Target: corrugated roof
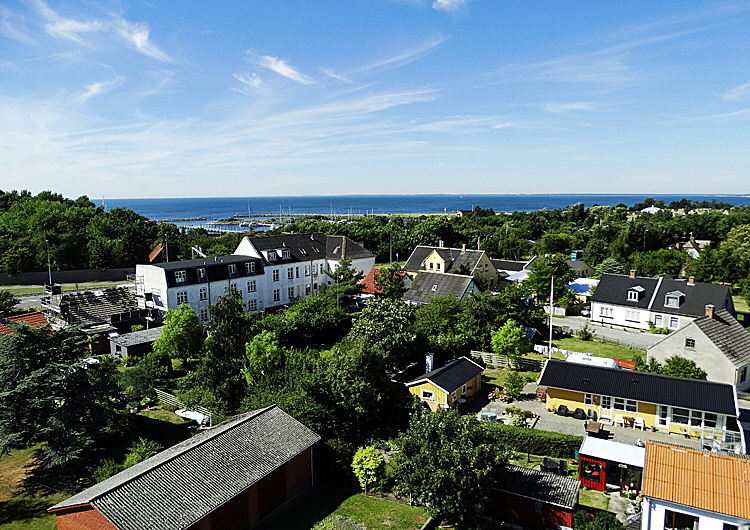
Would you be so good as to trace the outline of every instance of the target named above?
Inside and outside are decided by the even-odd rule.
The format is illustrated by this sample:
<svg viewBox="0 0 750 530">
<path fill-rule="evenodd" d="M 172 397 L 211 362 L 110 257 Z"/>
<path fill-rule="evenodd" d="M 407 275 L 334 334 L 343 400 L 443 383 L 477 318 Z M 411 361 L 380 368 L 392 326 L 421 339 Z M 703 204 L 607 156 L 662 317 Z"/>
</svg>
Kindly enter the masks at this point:
<svg viewBox="0 0 750 530">
<path fill-rule="evenodd" d="M 538 385 L 548 387 L 623 398 L 655 404 L 667 405 L 732 416 L 737 416 L 734 389 L 732 385 L 709 381 L 667 376 L 658 374 L 580 364 L 552 359 L 546 361 Z"/>
<path fill-rule="evenodd" d="M 128 347 L 133 345 L 153 342 L 160 337 L 163 327 L 150 328 L 150 329 L 133 332 L 113 337 L 110 337 L 110 341 L 120 345 Z"/>
<path fill-rule="evenodd" d="M 643 495 L 691 507 L 750 520 L 750 460 L 648 441 L 646 451 L 646 464 L 643 482 Z"/>
<path fill-rule="evenodd" d="M 575 479 L 547 472 L 530 469 L 518 466 L 508 465 L 498 468 L 495 472 L 496 482 L 494 488 L 503 491 L 538 501 L 570 509 L 574 509 L 578 501 L 580 481 Z"/>
<path fill-rule="evenodd" d="M 640 447 L 630 444 L 626 444 L 594 437 L 588 436 L 583 439 L 582 445 L 579 450 L 579 454 L 630 465 L 641 468 L 645 466 L 646 451 L 644 447 Z"/>
<path fill-rule="evenodd" d="M 442 273 L 426 271 L 420 271 L 403 297 L 404 301 L 421 304 L 428 304 L 432 297 L 452 295 L 461 300 L 473 281 L 474 277 L 448 273 Z"/>
<path fill-rule="evenodd" d="M 35 312 L 11 317 L 0 323 L 0 334 L 8 335 L 15 332 L 6 324 L 9 323 L 25 324 L 34 327 L 48 324 L 46 317 L 40 312 Z"/>
<path fill-rule="evenodd" d="M 172 447 L 52 507 L 52 511 L 90 503 L 120 530 L 141 530 L 151 528 L 162 530 L 184 530 L 318 441 L 320 437 L 277 407 L 273 406 L 237 416 Z"/>
<path fill-rule="evenodd" d="M 482 367 L 465 357 L 460 358 L 449 361 L 442 367 L 433 370 L 407 383 L 407 387 L 426 381 L 431 382 L 448 393 L 452 393 L 484 371 Z"/>
</svg>

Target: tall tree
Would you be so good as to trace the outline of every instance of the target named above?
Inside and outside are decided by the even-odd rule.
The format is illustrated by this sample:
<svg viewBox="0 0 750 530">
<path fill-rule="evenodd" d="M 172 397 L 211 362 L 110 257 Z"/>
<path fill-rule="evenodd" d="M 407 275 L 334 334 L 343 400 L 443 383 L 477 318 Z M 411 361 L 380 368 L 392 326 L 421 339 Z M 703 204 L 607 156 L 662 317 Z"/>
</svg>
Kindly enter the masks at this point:
<svg viewBox="0 0 750 530">
<path fill-rule="evenodd" d="M 382 295 L 387 298 L 396 299 L 400 300 L 408 290 L 404 282 L 404 273 L 398 264 L 395 263 L 388 266 L 381 267 L 374 275 L 374 279 L 376 288 L 382 291 Z"/>
<path fill-rule="evenodd" d="M 0 338 L 0 452 L 4 453 L 13 448 L 46 441 L 43 451 L 43 464 L 49 467 L 62 465 L 82 456 L 94 442 L 118 426 L 118 415 L 115 407 L 119 390 L 113 381 L 116 366 L 107 359 L 94 364 L 83 361 L 88 355 L 87 342 L 77 330 L 52 330 L 46 327 L 33 327 L 11 324 L 17 332 Z"/>
<path fill-rule="evenodd" d="M 204 341 L 204 333 L 203 326 L 193 309 L 188 304 L 183 304 L 177 309 L 169 309 L 165 316 L 165 321 L 160 337 L 153 342 L 153 351 L 161 355 L 165 355 L 172 359 L 177 359 L 186 364 L 192 359 L 198 358 Z"/>
<path fill-rule="evenodd" d="M 565 297 L 570 297 L 569 291 L 566 287 L 568 283 L 575 280 L 577 276 L 576 272 L 571 269 L 567 262 L 567 258 L 559 254 L 547 256 L 533 262 L 531 266 L 531 272 L 523 284 L 528 293 L 536 297 L 538 303 L 544 305 L 544 300 L 548 299 L 550 292 L 551 278 L 554 274 L 554 295 L 556 299 L 562 299 Z"/>
<path fill-rule="evenodd" d="M 352 259 L 341 259 L 334 271 L 323 271 L 333 282 L 323 286 L 320 292 L 324 295 L 336 300 L 337 306 L 346 309 L 353 309 L 356 303 L 356 298 L 362 293 L 362 288 L 361 281 L 364 275 L 352 267 Z"/>
<path fill-rule="evenodd" d="M 358 316 L 348 336 L 354 341 L 358 341 L 365 350 L 371 350 L 378 353 L 383 358 L 386 368 L 392 370 L 400 368 L 411 359 L 415 351 L 415 344 L 417 336 L 413 326 L 416 320 L 414 307 L 399 300 L 387 299 L 376 299 L 370 301 L 365 308 Z"/>
<path fill-rule="evenodd" d="M 493 350 L 497 355 L 506 357 L 511 366 L 517 367 L 519 362 L 522 357 L 531 351 L 532 345 L 522 327 L 518 325 L 512 320 L 508 320 L 502 328 L 492 333 L 492 339 Z"/>
</svg>

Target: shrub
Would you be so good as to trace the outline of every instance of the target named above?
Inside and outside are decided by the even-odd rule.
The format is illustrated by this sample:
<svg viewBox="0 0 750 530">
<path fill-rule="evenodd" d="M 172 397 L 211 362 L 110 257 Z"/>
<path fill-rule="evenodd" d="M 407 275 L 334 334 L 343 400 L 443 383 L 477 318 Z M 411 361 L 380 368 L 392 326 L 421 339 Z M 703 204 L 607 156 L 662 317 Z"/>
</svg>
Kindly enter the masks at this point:
<svg viewBox="0 0 750 530">
<path fill-rule="evenodd" d="M 590 331 L 588 327 L 588 323 L 586 325 L 575 333 L 576 337 L 581 340 L 584 341 L 588 341 L 592 340 L 594 336 L 593 332 Z"/>
<path fill-rule="evenodd" d="M 505 392 L 510 399 L 510 401 L 516 401 L 521 397 L 525 383 L 525 378 L 521 375 L 515 372 L 508 373 L 505 383 Z"/>
<path fill-rule="evenodd" d="M 671 330 L 667 328 L 656 327 L 653 323 L 654 322 L 649 321 L 649 329 L 650 333 L 655 334 L 666 334 L 664 335 L 671 333 L 672 330 Z"/>
<path fill-rule="evenodd" d="M 583 438 L 579 436 L 568 435 L 554 432 L 543 431 L 507 425 L 488 423 L 488 427 L 496 438 L 498 444 L 520 453 L 528 453 L 549 456 L 555 458 L 566 458 L 570 459 L 575 457 L 575 452 L 580 446 Z"/>
<path fill-rule="evenodd" d="M 94 469 L 93 474 L 93 478 L 97 483 L 101 482 L 122 471 L 123 467 L 111 459 L 105 459 L 100 461 L 99 465 Z"/>
<path fill-rule="evenodd" d="M 362 488 L 366 492 L 383 479 L 385 474 L 384 457 L 374 446 L 366 446 L 358 449 L 353 458 L 352 463 L 352 469 Z"/>
<path fill-rule="evenodd" d="M 162 446 L 154 441 L 143 438 L 140 438 L 130 446 L 128 453 L 123 464 L 123 468 L 129 468 L 157 454 L 162 448 Z"/>
</svg>

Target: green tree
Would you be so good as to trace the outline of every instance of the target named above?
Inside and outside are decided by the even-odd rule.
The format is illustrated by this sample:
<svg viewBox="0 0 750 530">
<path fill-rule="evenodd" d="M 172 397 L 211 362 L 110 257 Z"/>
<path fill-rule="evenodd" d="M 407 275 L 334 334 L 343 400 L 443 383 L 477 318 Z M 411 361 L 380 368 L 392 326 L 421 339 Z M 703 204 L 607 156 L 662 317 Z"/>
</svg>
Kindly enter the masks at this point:
<svg viewBox="0 0 750 530">
<path fill-rule="evenodd" d="M 385 463 L 383 455 L 379 452 L 375 446 L 366 446 L 358 449 L 353 458 L 352 463 L 352 469 L 362 488 L 366 492 L 383 479 L 385 474 Z"/>
<path fill-rule="evenodd" d="M 522 283 L 528 293 L 536 297 L 538 303 L 544 304 L 543 300 L 548 299 L 550 292 L 551 278 L 554 274 L 554 294 L 556 299 L 561 299 L 568 294 L 567 284 L 575 280 L 577 276 L 576 272 L 572 270 L 568 264 L 565 256 L 557 254 L 558 255 L 547 256 L 533 262 L 531 266 L 531 271 L 528 278 Z"/>
<path fill-rule="evenodd" d="M 347 310 L 354 308 L 356 304 L 356 298 L 361 294 L 362 290 L 361 280 L 363 279 L 364 275 L 352 267 L 352 259 L 341 259 L 334 271 L 323 271 L 333 282 L 322 286 L 320 292 L 324 295 L 336 300 L 337 306 Z"/>
<path fill-rule="evenodd" d="M 269 374 L 279 369 L 282 362 L 281 356 L 282 352 L 279 342 L 275 334 L 269 330 L 264 330 L 253 338 L 246 346 L 246 357 L 244 366 L 242 372 L 249 386 L 251 386 L 259 381 Z"/>
<path fill-rule="evenodd" d="M 593 517 L 589 512 L 581 510 L 577 512 L 574 516 L 573 526 L 574 530 L 625 530 L 624 525 L 619 521 L 614 513 L 604 511 L 600 511 Z"/>
<path fill-rule="evenodd" d="M 518 325 L 512 320 L 508 320 L 501 329 L 493 332 L 491 337 L 493 350 L 497 355 L 506 357 L 511 366 L 517 367 L 519 362 L 522 357 L 531 351 L 532 347 L 531 343 L 522 327 Z"/>
<path fill-rule="evenodd" d="M 122 467 L 126 469 L 131 467 L 155 455 L 163 449 L 161 445 L 151 440 L 141 437 L 132 444 L 129 448 Z"/>
<path fill-rule="evenodd" d="M 0 314 L 7 314 L 18 304 L 20 300 L 15 296 L 11 290 L 3 289 L 5 290 L 0 290 Z"/>
<path fill-rule="evenodd" d="M 388 266 L 382 267 L 375 273 L 374 278 L 376 288 L 382 291 L 382 295 L 387 298 L 396 299 L 400 300 L 408 290 L 405 285 L 403 276 L 404 274 L 399 265 L 394 263 Z"/>
<path fill-rule="evenodd" d="M 412 359 L 416 348 L 417 335 L 414 328 L 416 317 L 414 306 L 395 299 L 372 299 L 357 317 L 348 336 L 353 342 L 359 342 L 363 349 L 371 350 L 379 354 L 383 359 L 386 369 L 393 370 L 401 368 Z"/>
<path fill-rule="evenodd" d="M 427 344 L 430 350 L 440 354 L 453 355 L 461 351 L 468 351 L 469 337 L 458 330 L 459 317 L 462 312 L 462 303 L 453 295 L 430 298 L 430 303 L 419 307 L 416 312 L 415 329 Z"/>
<path fill-rule="evenodd" d="M 399 451 L 395 459 L 394 476 L 398 492 L 410 495 L 413 501 L 425 506 L 430 516 L 464 528 L 476 526 L 473 516 L 473 505 L 487 501 L 494 479 L 493 473 L 496 467 L 507 462 L 509 454 L 496 443 L 490 431 L 472 416 L 461 416 L 454 410 L 433 412 L 421 409 L 413 414 L 408 430 L 394 441 Z"/>
<path fill-rule="evenodd" d="M 99 439 L 119 426 L 116 406 L 119 390 L 112 380 L 116 369 L 113 362 L 106 360 L 91 364 L 84 361 L 88 354 L 87 342 L 77 330 L 52 330 L 47 327 L 33 327 L 11 324 L 17 332 L 0 338 L 0 444 L 0 453 L 6 453 L 10 449 L 46 441 L 42 459 L 44 466 L 57 467 L 80 457 Z"/>
<path fill-rule="evenodd" d="M 178 309 L 169 309 L 165 316 L 165 321 L 160 337 L 153 342 L 153 351 L 160 355 L 165 355 L 172 359 L 177 359 L 186 364 L 192 359 L 198 358 L 204 341 L 204 333 L 203 326 L 193 309 L 188 304 L 181 304 Z"/>
<path fill-rule="evenodd" d="M 596 267 L 597 273 L 600 274 L 625 274 L 625 268 L 616 260 L 612 258 L 607 258 Z"/>
<path fill-rule="evenodd" d="M 707 373 L 698 367 L 694 361 L 675 355 L 666 359 L 662 367 L 661 372 L 664 375 L 704 380 L 707 380 Z"/>
</svg>

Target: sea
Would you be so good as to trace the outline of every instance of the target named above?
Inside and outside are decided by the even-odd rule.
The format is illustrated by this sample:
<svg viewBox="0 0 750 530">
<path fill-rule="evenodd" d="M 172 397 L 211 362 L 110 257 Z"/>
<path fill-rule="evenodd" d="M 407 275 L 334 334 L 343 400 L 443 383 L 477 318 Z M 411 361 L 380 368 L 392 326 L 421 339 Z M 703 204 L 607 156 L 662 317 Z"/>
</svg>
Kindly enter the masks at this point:
<svg viewBox="0 0 750 530">
<path fill-rule="evenodd" d="M 477 206 L 497 212 L 531 211 L 562 208 L 580 202 L 587 206 L 624 204 L 631 206 L 649 197 L 668 203 L 685 198 L 695 201 L 714 201 L 728 203 L 738 206 L 750 206 L 750 196 L 687 195 L 543 194 L 458 195 L 436 194 L 419 195 L 342 195 L 318 196 L 187 198 L 102 199 L 101 204 L 108 210 L 117 207 L 126 207 L 152 220 L 158 221 L 192 219 L 218 220 L 239 216 L 251 219 L 271 215 L 288 216 L 292 214 L 320 215 L 333 214 L 341 215 L 364 214 L 417 214 L 454 213 L 459 210 L 472 210 Z"/>
</svg>

